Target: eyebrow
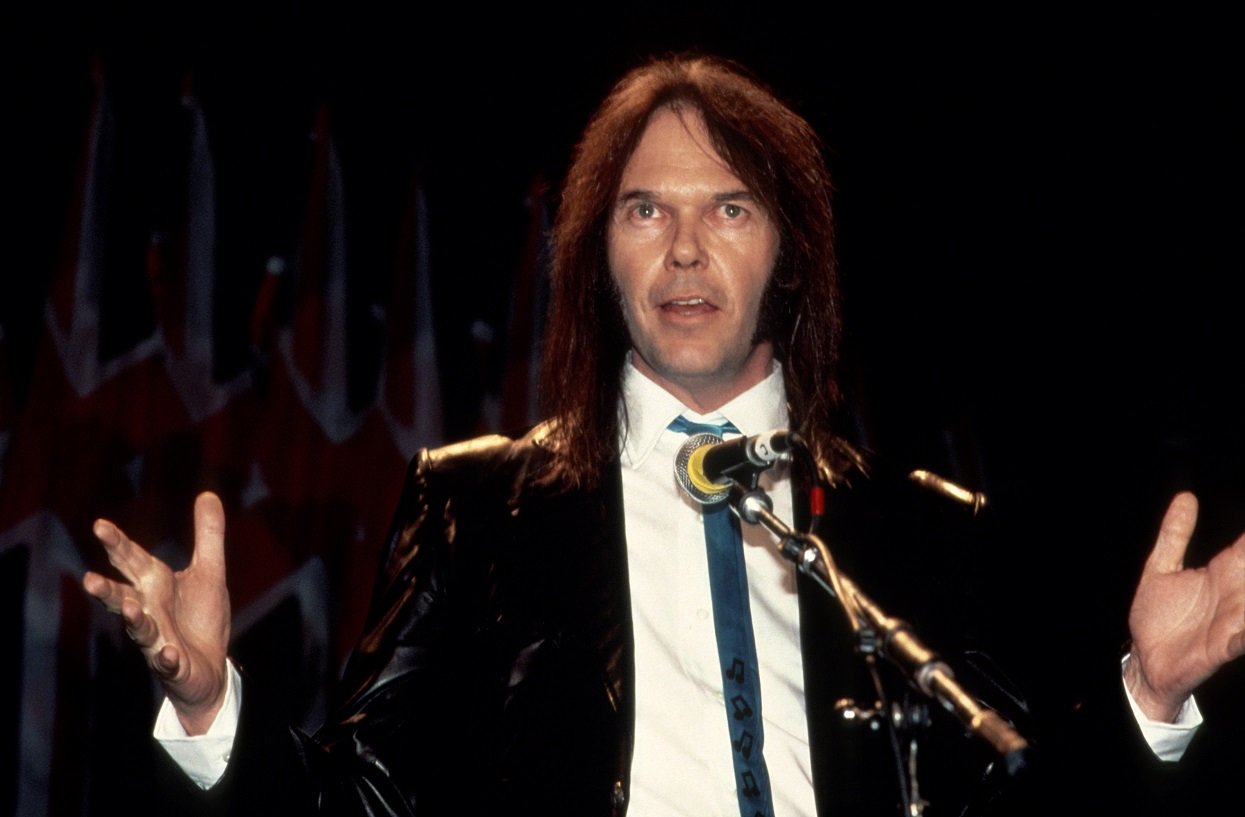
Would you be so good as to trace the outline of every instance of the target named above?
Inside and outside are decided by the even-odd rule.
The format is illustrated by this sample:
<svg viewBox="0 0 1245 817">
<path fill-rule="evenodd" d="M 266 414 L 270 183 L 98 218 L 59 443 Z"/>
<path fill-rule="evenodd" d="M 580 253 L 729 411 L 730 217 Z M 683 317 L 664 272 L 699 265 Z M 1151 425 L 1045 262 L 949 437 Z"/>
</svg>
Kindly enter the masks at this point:
<svg viewBox="0 0 1245 817">
<path fill-rule="evenodd" d="M 655 191 L 644 189 L 634 189 L 621 193 L 618 197 L 617 202 L 619 205 L 635 201 L 655 200 L 659 198 Z"/>
<path fill-rule="evenodd" d="M 620 194 L 616 202 L 620 205 L 635 201 L 661 200 L 661 196 L 655 191 L 647 189 L 632 189 Z M 712 198 L 714 202 L 719 203 L 734 201 L 746 201 L 755 202 L 759 200 L 749 191 L 743 188 L 714 194 Z"/>
</svg>

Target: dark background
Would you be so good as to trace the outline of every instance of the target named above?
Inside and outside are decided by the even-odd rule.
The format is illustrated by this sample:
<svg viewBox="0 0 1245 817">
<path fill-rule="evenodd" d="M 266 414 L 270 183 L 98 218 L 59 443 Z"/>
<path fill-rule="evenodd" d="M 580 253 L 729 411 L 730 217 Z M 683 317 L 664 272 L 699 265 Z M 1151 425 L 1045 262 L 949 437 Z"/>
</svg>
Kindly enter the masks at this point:
<svg viewBox="0 0 1245 817">
<path fill-rule="evenodd" d="M 347 407 L 368 419 L 401 322 L 386 305 L 411 240 L 426 250 L 440 377 L 441 430 L 424 444 L 517 426 L 534 418 L 507 386 L 531 340 L 515 313 L 525 269 L 540 265 L 531 241 L 552 209 L 570 148 L 591 110 L 620 74 L 650 53 L 697 48 L 741 60 L 818 128 L 834 178 L 847 328 L 843 380 L 852 414 L 844 433 L 898 463 L 927 466 L 987 492 L 1010 533 L 998 546 L 1013 570 L 1018 617 L 1047 623 L 1042 666 L 1053 689 L 1074 686 L 1079 651 L 1114 649 L 1124 639 L 1127 602 L 1165 502 L 1176 489 L 1197 490 L 1205 511 L 1190 561 L 1199 562 L 1245 529 L 1245 384 L 1238 280 L 1243 270 L 1240 48 L 1227 17 L 1171 4 L 1137 4 L 1119 13 L 1034 4 L 994 11 L 878 9 L 829 4 L 817 18 L 782 3 L 689 2 L 569 11 L 462 8 L 384 12 L 287 3 L 238 12 L 118 12 L 99 7 L 3 13 L 5 262 L 0 274 L 0 520 L 13 652 L 32 662 L 41 542 L 19 528 L 32 514 L 59 520 L 81 558 L 55 585 L 62 625 L 47 678 L 56 678 L 56 741 L 91 746 L 64 719 L 77 712 L 97 736 L 100 710 L 145 712 L 150 706 L 140 670 L 73 591 L 74 572 L 101 561 L 89 538 L 89 519 L 108 514 L 155 541 L 184 540 L 190 497 L 203 486 L 220 489 L 232 511 L 266 431 L 288 423 L 276 337 L 297 323 L 319 201 L 338 221 L 347 251 Z M 152 251 L 187 233 L 188 98 L 203 112 L 214 177 L 212 378 L 249 378 L 240 418 L 163 421 L 161 397 L 145 397 L 139 422 L 132 383 L 82 396 L 64 387 L 47 346 L 45 305 L 82 243 L 84 149 L 103 87 L 112 120 L 106 201 L 95 213 L 99 360 L 121 358 L 162 327 L 160 280 L 188 281 L 192 264 L 152 278 Z M 310 723 L 356 629 L 373 557 L 410 450 L 378 444 L 369 418 L 359 433 L 327 442 L 317 434 L 279 444 L 297 480 L 272 480 L 279 507 L 246 512 L 229 547 L 236 611 L 314 556 L 326 566 L 318 602 L 244 631 L 279 671 L 309 656 L 271 652 L 314 617 L 330 633 L 292 707 Z M 108 767 L 107 753 L 59 748 L 1 781 L 7 800 L 77 814 Z M 14 759 L 30 737 L 31 677 L 20 662 L 6 677 L 5 756 Z M 1241 685 L 1240 661 L 1205 692 L 1204 710 L 1239 718 L 1226 692 Z M 128 708 L 101 704 L 118 671 L 122 666 L 142 693 Z M 341 176 L 337 199 L 316 185 L 328 138 Z M 413 238 L 406 211 L 413 182 L 426 201 L 427 228 Z M 271 258 L 283 259 L 272 310 L 260 311 Z M 236 554 L 275 565 L 235 582 Z M 123 490 L 116 476 L 139 454 L 149 466 Z M 67 649 L 65 628 L 80 618 L 85 635 Z M 47 799 L 56 779 L 77 782 Z"/>
</svg>

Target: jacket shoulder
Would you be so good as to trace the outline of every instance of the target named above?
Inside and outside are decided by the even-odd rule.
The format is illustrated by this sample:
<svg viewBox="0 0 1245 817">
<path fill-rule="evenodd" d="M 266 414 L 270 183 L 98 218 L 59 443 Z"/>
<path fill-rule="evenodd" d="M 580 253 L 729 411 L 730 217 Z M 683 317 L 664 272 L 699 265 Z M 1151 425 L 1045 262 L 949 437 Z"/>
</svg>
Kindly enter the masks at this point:
<svg viewBox="0 0 1245 817">
<path fill-rule="evenodd" d="M 845 465 L 841 461 L 834 469 L 832 478 L 827 479 L 826 474 L 832 470 L 819 462 L 820 477 L 823 483 L 840 495 L 869 494 L 885 497 L 887 502 L 906 501 L 924 502 L 950 513 L 974 517 L 984 514 L 989 505 L 986 493 L 967 486 L 932 470 L 885 458 L 873 452 L 849 449 L 852 455 Z"/>
<path fill-rule="evenodd" d="M 434 448 L 421 449 L 410 460 L 403 489 L 383 548 L 379 578 L 382 583 L 391 579 L 430 536 L 453 539 L 453 529 L 465 520 L 491 518 L 517 506 L 525 490 L 540 476 L 551 472 L 550 463 L 555 460 L 550 422 L 542 422 L 518 437 L 490 434 Z"/>
<path fill-rule="evenodd" d="M 464 480 L 473 481 L 504 474 L 513 479 L 527 477 L 531 468 L 546 465 L 556 453 L 553 431 L 556 425 L 550 421 L 543 421 L 520 436 L 514 437 L 498 434 L 490 434 L 433 448 L 422 449 L 412 459 L 408 467 L 408 479 L 431 480 L 453 485 Z"/>
</svg>

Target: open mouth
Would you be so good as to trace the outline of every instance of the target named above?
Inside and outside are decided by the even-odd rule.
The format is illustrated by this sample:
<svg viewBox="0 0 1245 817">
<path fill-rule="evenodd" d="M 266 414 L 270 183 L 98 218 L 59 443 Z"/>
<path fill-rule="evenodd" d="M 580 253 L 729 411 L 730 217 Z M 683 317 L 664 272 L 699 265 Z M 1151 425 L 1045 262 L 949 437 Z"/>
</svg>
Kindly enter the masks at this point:
<svg viewBox="0 0 1245 817">
<path fill-rule="evenodd" d="M 665 312 L 677 315 L 694 315 L 701 314 L 717 309 L 702 297 L 688 297 L 668 300 L 661 305 L 661 309 Z"/>
</svg>

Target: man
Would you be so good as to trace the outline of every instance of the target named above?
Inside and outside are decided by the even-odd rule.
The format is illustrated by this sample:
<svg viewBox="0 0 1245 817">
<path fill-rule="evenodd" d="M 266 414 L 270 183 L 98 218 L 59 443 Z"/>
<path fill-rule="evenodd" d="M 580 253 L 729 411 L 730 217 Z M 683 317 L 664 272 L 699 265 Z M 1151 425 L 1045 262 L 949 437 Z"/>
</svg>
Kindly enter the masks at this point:
<svg viewBox="0 0 1245 817">
<path fill-rule="evenodd" d="M 834 544 L 872 536 L 875 553 L 890 536 L 882 529 L 912 509 L 883 513 L 859 457 L 831 431 L 838 316 L 828 179 L 811 128 L 740 69 L 715 60 L 675 58 L 654 62 L 624 77 L 589 124 L 569 173 L 554 238 L 553 298 L 543 375 L 551 419 L 521 439 L 484 438 L 416 456 L 388 541 L 364 634 L 345 672 L 333 717 L 314 740 L 274 722 L 261 689 L 242 681 L 227 662 L 229 604 L 224 582 L 224 514 L 218 499 L 206 493 L 195 504 L 196 544 L 191 566 L 175 575 L 102 519 L 95 531 L 127 583 L 87 573 L 84 587 L 120 615 L 168 694 L 156 732 L 183 772 L 165 767 L 152 781 L 153 801 L 238 813 L 846 814 L 874 803 L 850 743 L 832 746 L 826 676 L 851 676 L 854 658 L 827 648 L 825 600 L 776 556 L 768 535 L 750 527 L 733 551 L 747 568 L 741 598 L 722 589 L 709 511 L 690 502 L 676 486 L 672 467 L 689 423 L 736 429 L 746 435 L 789 426 L 806 440 L 812 456 L 764 476 L 778 516 L 818 528 Z M 1245 651 L 1245 536 L 1200 572 L 1180 569 L 1197 510 L 1192 497 L 1180 496 L 1168 512 L 1132 608 L 1133 652 L 1123 671 L 1141 722 L 1185 720 L 1165 757 L 1179 756 L 1189 740 L 1189 693 L 1220 665 Z M 825 517 L 807 499 L 816 484 L 835 485 Z M 739 638 L 741 660 L 724 662 L 726 631 Z M 1050 765 L 1052 779 L 1065 780 L 1073 762 Z M 757 677 L 759 690 L 729 686 Z M 1134 757 L 1111 742 L 1103 752 Z"/>
</svg>

